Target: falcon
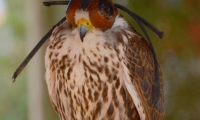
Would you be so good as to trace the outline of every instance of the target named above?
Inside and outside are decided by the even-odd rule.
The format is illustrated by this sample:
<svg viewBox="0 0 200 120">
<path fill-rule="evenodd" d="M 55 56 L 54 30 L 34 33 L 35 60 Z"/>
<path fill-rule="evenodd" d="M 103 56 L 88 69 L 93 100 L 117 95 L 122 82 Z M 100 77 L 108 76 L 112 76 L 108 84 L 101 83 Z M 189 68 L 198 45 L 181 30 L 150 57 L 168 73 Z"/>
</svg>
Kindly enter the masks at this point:
<svg viewBox="0 0 200 120">
<path fill-rule="evenodd" d="M 66 11 L 66 20 L 56 27 L 55 28 L 50 36 L 46 50 L 45 59 L 45 64 L 46 72 L 45 76 L 51 103 L 58 114 L 61 120 L 165 120 L 163 87 L 163 80 L 160 68 L 155 57 L 155 53 L 150 42 L 148 41 L 141 35 L 121 16 L 112 0 L 71 0 Z M 20 69 L 14 74 L 13 81 L 19 73 L 24 68 L 17 68 Z M 23 67 L 26 65 L 22 64 L 21 66 Z"/>
<path fill-rule="evenodd" d="M 50 99 L 61 120 L 164 120 L 163 93 L 163 85 L 161 72 L 159 70 L 160 86 L 161 93 L 156 107 L 154 107 L 153 100 L 153 87 L 155 84 L 155 65 L 152 50 L 149 44 L 141 35 L 137 33 L 131 25 L 121 16 L 111 0 L 71 0 L 67 9 L 66 14 L 67 21 L 55 28 L 49 40 L 45 57 L 46 79 Z"/>
</svg>

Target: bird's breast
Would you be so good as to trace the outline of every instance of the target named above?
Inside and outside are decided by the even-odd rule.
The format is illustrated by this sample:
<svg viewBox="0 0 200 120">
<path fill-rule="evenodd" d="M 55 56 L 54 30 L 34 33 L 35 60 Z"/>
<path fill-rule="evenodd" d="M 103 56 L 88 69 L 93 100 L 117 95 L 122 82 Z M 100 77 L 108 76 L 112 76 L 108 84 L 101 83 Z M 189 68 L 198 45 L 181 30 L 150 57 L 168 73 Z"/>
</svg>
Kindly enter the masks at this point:
<svg viewBox="0 0 200 120">
<path fill-rule="evenodd" d="M 75 32 L 70 34 L 66 35 L 61 34 L 51 39 L 47 48 L 45 57 L 46 73 L 46 80 L 48 87 L 49 94 L 52 102 L 62 120 L 69 119 L 78 119 L 85 120 L 104 119 L 108 118 L 117 120 L 120 119 L 126 119 L 128 115 L 126 109 L 132 110 L 130 117 L 135 114 L 132 113 L 136 111 L 134 104 L 131 100 L 130 96 L 127 94 L 123 84 L 123 70 L 122 66 L 124 57 L 124 50 L 122 44 L 118 43 L 117 45 L 113 44 L 114 40 L 110 40 L 106 39 L 101 33 L 96 34 L 92 33 L 87 34 L 82 42 L 79 37 L 79 34 Z"/>
</svg>

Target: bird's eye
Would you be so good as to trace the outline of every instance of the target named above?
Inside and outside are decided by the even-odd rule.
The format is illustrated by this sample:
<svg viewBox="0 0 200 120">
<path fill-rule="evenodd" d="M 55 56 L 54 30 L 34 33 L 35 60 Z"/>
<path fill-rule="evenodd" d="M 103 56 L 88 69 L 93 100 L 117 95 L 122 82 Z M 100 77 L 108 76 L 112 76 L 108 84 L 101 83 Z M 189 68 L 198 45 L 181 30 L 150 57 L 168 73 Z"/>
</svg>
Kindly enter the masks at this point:
<svg viewBox="0 0 200 120">
<path fill-rule="evenodd" d="M 100 13 L 107 19 L 110 19 L 114 14 L 114 9 L 111 3 L 107 0 L 100 0 L 99 3 L 99 5 L 98 5 Z"/>
</svg>

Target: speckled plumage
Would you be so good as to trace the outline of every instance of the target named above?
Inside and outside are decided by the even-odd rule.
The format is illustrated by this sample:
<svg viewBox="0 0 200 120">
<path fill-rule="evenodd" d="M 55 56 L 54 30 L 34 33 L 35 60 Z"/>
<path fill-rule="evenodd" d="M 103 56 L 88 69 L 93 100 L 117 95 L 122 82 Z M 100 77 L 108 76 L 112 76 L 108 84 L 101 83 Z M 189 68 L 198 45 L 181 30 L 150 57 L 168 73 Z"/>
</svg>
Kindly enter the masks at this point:
<svg viewBox="0 0 200 120">
<path fill-rule="evenodd" d="M 153 88 L 155 76 L 154 71 L 155 73 L 152 51 L 147 41 L 140 35 L 121 17 L 117 16 L 113 25 L 110 29 L 103 31 L 98 29 L 94 29 L 85 36 L 83 43 L 80 39 L 79 34 L 79 30 L 77 27 L 73 27 L 66 21 L 56 28 L 50 38 L 46 51 L 45 59 L 46 75 L 46 80 L 51 101 L 61 120 L 141 120 L 164 120 L 163 88 L 162 76 L 160 72 L 161 93 L 158 106 L 153 111 Z"/>
</svg>

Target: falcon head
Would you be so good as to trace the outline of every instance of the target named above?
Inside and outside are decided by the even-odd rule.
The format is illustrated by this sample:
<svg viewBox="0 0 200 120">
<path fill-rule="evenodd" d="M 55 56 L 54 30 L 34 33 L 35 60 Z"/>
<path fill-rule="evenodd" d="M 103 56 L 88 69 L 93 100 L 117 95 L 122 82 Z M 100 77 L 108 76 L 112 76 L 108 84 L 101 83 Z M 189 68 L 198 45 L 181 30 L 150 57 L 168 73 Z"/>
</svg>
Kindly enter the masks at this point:
<svg viewBox="0 0 200 120">
<path fill-rule="evenodd" d="M 66 16 L 68 20 L 69 23 L 74 27 L 78 27 L 80 32 L 80 39 L 83 41 L 84 38 L 87 33 L 92 31 L 92 29 L 96 28 L 101 30 L 104 31 L 112 27 L 113 24 L 118 13 L 117 8 L 116 8 L 111 0 L 71 0 L 69 4 L 66 12 Z"/>
</svg>

